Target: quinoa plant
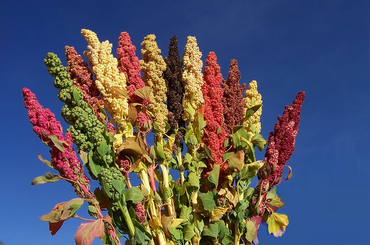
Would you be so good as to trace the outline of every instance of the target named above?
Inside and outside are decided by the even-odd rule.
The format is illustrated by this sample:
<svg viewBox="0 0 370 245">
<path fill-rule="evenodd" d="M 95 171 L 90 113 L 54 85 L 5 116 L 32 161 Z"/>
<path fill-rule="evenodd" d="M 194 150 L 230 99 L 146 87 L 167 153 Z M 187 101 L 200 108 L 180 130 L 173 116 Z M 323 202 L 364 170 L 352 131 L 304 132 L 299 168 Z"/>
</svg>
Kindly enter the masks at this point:
<svg viewBox="0 0 370 245">
<path fill-rule="evenodd" d="M 286 164 L 295 148 L 302 104 L 305 96 L 304 92 L 299 92 L 291 105 L 287 106 L 266 141 L 261 134 L 262 95 L 257 91 L 257 81 L 250 82 L 246 90 L 246 84 L 240 83 L 241 76 L 236 59 L 231 61 L 227 79 L 223 79 L 215 52 L 208 53 L 203 67 L 202 56 L 195 37 L 189 36 L 182 56 L 179 55 L 176 35 L 171 38 L 168 55 L 164 59 L 153 34 L 146 36 L 141 45 L 141 60 L 136 55 L 136 49 L 127 32 L 122 32 L 118 39 L 117 59 L 112 53 L 112 44 L 107 41 L 101 42 L 93 31 L 84 29 L 80 32 L 87 41 L 86 62 L 73 47 L 65 46 L 67 66 L 63 66 L 58 56 L 49 52 L 44 61 L 49 73 L 54 79 L 54 86 L 58 91 L 58 97 L 64 104 L 61 115 L 69 126 L 65 133 L 52 112 L 41 105 L 28 87 L 22 90 L 24 101 L 34 132 L 50 149 L 50 160 L 45 160 L 39 154 L 39 159 L 53 169 L 54 173 L 47 173 L 34 179 L 31 184 L 41 184 L 64 180 L 73 186 L 77 198 L 57 204 L 48 214 L 42 216 L 41 220 L 48 222 L 50 231 L 53 236 L 69 218 L 78 218 L 84 221 L 76 231 L 75 242 L 79 245 L 88 245 L 98 236 L 104 244 L 118 245 L 124 238 L 126 244 L 177 244 L 181 245 L 216 244 L 258 244 L 257 236 L 261 223 L 266 223 L 270 234 L 281 237 L 288 225 L 288 216 L 277 212 L 284 204 L 276 192 L 276 186 L 282 182 L 284 166 L 290 169 L 286 179 L 291 178 L 291 167 Z M 88 214 L 91 218 L 83 218 L 76 214 L 84 202 L 88 203 Z M 256 159 L 255 150 L 265 150 L 265 159 Z M 141 184 L 133 186 L 131 182 L 135 172 Z M 97 181 L 99 188 L 92 192 L 90 188 L 91 181 Z M 251 185 L 253 178 L 257 178 L 256 185 Z"/>
</svg>

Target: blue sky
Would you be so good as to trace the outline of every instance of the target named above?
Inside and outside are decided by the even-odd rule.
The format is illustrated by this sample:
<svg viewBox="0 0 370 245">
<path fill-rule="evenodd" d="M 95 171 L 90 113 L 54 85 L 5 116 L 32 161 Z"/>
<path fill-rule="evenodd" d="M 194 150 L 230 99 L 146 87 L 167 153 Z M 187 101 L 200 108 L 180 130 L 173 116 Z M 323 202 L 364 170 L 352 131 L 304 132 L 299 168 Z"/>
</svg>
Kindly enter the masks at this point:
<svg viewBox="0 0 370 245">
<path fill-rule="evenodd" d="M 55 89 L 42 61 L 49 50 L 56 53 L 64 60 L 64 45 L 74 46 L 80 54 L 86 49 L 86 43 L 79 30 L 85 28 L 95 31 L 101 40 L 110 40 L 115 51 L 120 32 L 128 31 L 139 56 L 140 44 L 146 34 L 155 34 L 163 55 L 167 55 L 168 43 L 172 35 L 178 35 L 181 55 L 188 35 L 196 36 L 204 58 L 211 50 L 217 54 L 222 74 L 226 77 L 231 59 L 237 58 L 244 83 L 249 83 L 253 79 L 257 80 L 263 98 L 262 133 L 266 139 L 276 121 L 276 116 L 282 114 L 284 106 L 291 103 L 298 91 L 303 90 L 306 94 L 295 152 L 288 163 L 293 167 L 293 176 L 290 181 L 281 183 L 278 187 L 278 193 L 287 205 L 280 210 L 289 216 L 290 222 L 285 235 L 279 238 L 268 235 L 266 226 L 261 227 L 259 234 L 260 244 L 291 244 L 300 245 L 337 244 L 350 245 L 370 244 L 370 237 L 368 229 L 370 193 L 369 140 L 370 74 L 370 2 L 358 0 L 264 1 L 167 1 L 13 1 L 3 0 L 0 4 L 0 81 L 3 101 L 0 105 L 1 164 L 0 179 L 0 208 L 2 212 L 0 222 L 0 239 L 7 245 L 30 244 L 71 244 L 80 221 L 68 221 L 54 237 L 49 234 L 47 222 L 39 221 L 38 217 L 50 211 L 56 203 L 74 198 L 74 192 L 68 183 L 59 182 L 47 185 L 30 186 L 31 179 L 50 170 L 37 159 L 37 152 L 47 159 L 48 150 L 32 131 L 22 99 L 21 88 L 28 87 L 36 94 L 41 104 L 51 109 L 61 121 L 60 110 L 62 104 L 57 99 Z"/>
</svg>

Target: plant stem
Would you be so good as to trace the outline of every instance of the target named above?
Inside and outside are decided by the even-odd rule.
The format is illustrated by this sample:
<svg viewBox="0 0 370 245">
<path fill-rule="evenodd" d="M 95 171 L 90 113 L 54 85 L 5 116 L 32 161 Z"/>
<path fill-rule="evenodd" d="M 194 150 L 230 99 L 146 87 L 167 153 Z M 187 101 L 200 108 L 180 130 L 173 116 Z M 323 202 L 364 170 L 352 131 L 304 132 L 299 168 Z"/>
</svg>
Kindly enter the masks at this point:
<svg viewBox="0 0 370 245">
<path fill-rule="evenodd" d="M 144 169 L 142 169 L 139 173 L 139 177 L 142 181 L 144 189 L 143 187 L 143 195 L 146 196 L 150 194 L 150 189 L 151 189 L 150 185 L 147 171 Z"/>
<path fill-rule="evenodd" d="M 166 240 L 163 232 L 162 231 L 157 234 L 157 235 L 159 243 L 159 245 L 166 245 Z"/>
<path fill-rule="evenodd" d="M 181 151 L 178 151 L 177 156 L 176 156 L 179 168 L 180 176 L 180 181 L 182 187 L 183 185 L 185 180 L 183 168 L 181 153 Z"/>
<path fill-rule="evenodd" d="M 164 163 L 160 164 L 160 165 L 162 172 L 163 179 L 163 183 L 164 195 L 163 193 L 165 203 L 171 204 L 169 205 L 172 206 L 172 203 L 170 198 L 167 194 L 167 190 L 169 190 L 169 182 L 168 177 L 169 171 Z M 173 215 L 173 211 L 171 207 L 167 207 L 168 215 L 172 216 Z"/>
<path fill-rule="evenodd" d="M 80 219 L 84 221 L 87 221 L 92 222 L 96 221 L 96 220 L 84 218 L 79 216 L 76 214 L 74 214 L 73 217 L 76 218 Z"/>
<path fill-rule="evenodd" d="M 198 192 L 194 192 L 191 198 L 191 199 L 193 210 L 193 223 L 195 227 L 197 222 L 200 218 L 200 216 L 198 212 L 196 212 L 196 211 L 198 204 L 197 198 L 198 196 Z M 198 245 L 200 241 L 200 236 L 197 234 L 195 234 L 192 239 L 192 244 L 194 245 Z"/>
<path fill-rule="evenodd" d="M 125 204 L 123 207 L 122 204 L 119 202 L 118 202 L 120 210 L 121 210 L 123 216 L 127 226 L 128 226 L 129 232 L 131 237 L 134 237 L 135 233 L 135 229 L 133 224 L 132 221 L 132 220 Z"/>
<path fill-rule="evenodd" d="M 241 236 L 238 225 L 239 221 L 239 218 L 237 218 L 237 221 L 235 223 L 235 230 L 234 241 L 234 245 L 239 245 L 240 241 L 240 236 Z"/>
<path fill-rule="evenodd" d="M 156 192 L 155 178 L 154 175 L 154 167 L 152 163 L 149 168 L 148 166 L 148 172 L 150 180 L 150 184 L 153 191 L 154 192 Z"/>
</svg>

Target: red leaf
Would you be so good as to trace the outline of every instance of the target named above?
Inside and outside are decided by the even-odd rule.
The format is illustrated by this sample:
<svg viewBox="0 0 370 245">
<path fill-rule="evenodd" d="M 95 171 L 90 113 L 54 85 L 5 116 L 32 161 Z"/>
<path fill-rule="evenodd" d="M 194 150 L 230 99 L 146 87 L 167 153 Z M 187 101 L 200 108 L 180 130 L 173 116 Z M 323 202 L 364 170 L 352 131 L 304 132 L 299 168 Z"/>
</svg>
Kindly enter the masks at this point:
<svg viewBox="0 0 370 245">
<path fill-rule="evenodd" d="M 57 232 L 61 227 L 64 221 L 65 220 L 60 221 L 55 223 L 49 222 L 49 230 L 51 234 L 51 235 L 55 235 Z"/>
<path fill-rule="evenodd" d="M 76 233 L 75 238 L 76 245 L 90 245 L 95 238 L 97 237 L 102 238 L 105 234 L 105 228 L 104 223 L 102 219 L 100 219 L 93 222 L 87 223 L 82 223 L 79 227 Z"/>
</svg>

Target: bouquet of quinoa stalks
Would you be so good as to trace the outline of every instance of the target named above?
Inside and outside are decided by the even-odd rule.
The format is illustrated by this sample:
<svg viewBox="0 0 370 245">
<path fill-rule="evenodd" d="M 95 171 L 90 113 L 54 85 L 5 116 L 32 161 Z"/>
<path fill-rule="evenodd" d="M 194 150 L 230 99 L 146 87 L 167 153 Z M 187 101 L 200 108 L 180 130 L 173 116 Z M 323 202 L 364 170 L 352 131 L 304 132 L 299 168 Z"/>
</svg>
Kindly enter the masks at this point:
<svg viewBox="0 0 370 245">
<path fill-rule="evenodd" d="M 286 107 L 266 141 L 260 133 L 261 127 L 262 98 L 257 89 L 257 81 L 251 81 L 248 86 L 241 84 L 237 61 L 232 59 L 227 78 L 222 77 L 215 52 L 210 52 L 203 64 L 195 36 L 189 36 L 180 58 L 176 35 L 171 38 L 167 57 L 163 58 L 153 35 L 146 36 L 141 44 L 141 60 L 137 57 L 128 33 L 121 32 L 115 58 L 112 53 L 112 44 L 107 41 L 100 42 L 96 34 L 84 28 L 81 33 L 87 42 L 87 50 L 83 52 L 87 62 L 70 46 L 65 47 L 66 67 L 54 53 L 48 53 L 44 62 L 57 90 L 59 100 L 66 104 L 61 109 L 62 118 L 70 126 L 65 132 L 51 111 L 40 105 L 35 95 L 27 87 L 22 90 L 25 104 L 34 131 L 50 150 L 50 160 L 46 160 L 39 153 L 38 158 L 54 170 L 32 180 L 32 184 L 40 184 L 64 180 L 71 184 L 77 196 L 71 200 L 59 203 L 48 214 L 41 216 L 41 220 L 48 222 L 51 234 L 55 235 L 67 219 L 76 218 L 83 220 L 76 233 L 74 242 L 79 245 L 89 245 L 97 237 L 101 239 L 103 244 L 153 244 L 157 245 L 240 244 L 258 244 L 258 231 L 262 222 L 267 224 L 269 233 L 277 237 L 284 233 L 288 224 L 288 216 L 277 212 L 284 204 L 276 193 L 276 187 L 282 180 L 291 178 L 291 168 L 286 164 L 294 151 L 300 118 L 301 107 L 305 96 L 304 92 L 299 92 L 291 105 Z M 85 201 L 88 205 L 87 218 L 76 214 Z M 265 150 L 265 157 L 261 160 L 256 159 L 255 152 Z M 99 187 L 94 190 L 89 188 L 92 181 Z M 252 178 L 256 178 L 255 186 L 251 186 Z M 284 166 L 288 172 L 283 175 Z"/>
</svg>

